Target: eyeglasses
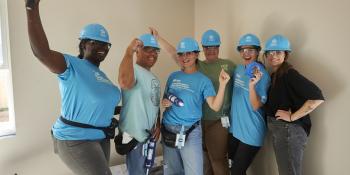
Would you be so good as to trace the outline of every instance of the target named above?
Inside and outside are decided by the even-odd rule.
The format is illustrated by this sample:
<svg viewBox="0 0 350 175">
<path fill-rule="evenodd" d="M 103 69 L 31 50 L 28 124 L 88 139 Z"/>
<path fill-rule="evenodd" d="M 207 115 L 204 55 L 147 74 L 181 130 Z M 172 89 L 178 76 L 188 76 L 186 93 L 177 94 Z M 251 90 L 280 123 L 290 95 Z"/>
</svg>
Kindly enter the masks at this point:
<svg viewBox="0 0 350 175">
<path fill-rule="evenodd" d="M 283 55 L 285 52 L 286 51 L 267 51 L 265 52 L 266 56 L 275 56 L 273 55 L 279 56 Z"/>
<path fill-rule="evenodd" d="M 184 52 L 182 53 L 177 53 L 177 54 L 179 57 L 188 56 L 198 53 L 199 52 Z"/>
<path fill-rule="evenodd" d="M 257 50 L 253 48 L 243 48 L 238 51 L 241 53 L 246 53 L 251 55 L 257 53 Z"/>
<path fill-rule="evenodd" d="M 216 49 L 220 47 L 219 45 L 214 45 L 216 46 L 203 46 L 204 49 Z"/>
<path fill-rule="evenodd" d="M 110 49 L 111 48 L 111 44 L 109 43 L 99 41 L 95 40 L 88 40 L 87 42 L 91 44 L 92 46 L 97 47 L 107 47 L 107 49 Z"/>
<path fill-rule="evenodd" d="M 158 54 L 160 53 L 160 49 L 152 47 L 146 46 L 141 49 L 146 53 L 149 54 L 155 53 Z"/>
</svg>

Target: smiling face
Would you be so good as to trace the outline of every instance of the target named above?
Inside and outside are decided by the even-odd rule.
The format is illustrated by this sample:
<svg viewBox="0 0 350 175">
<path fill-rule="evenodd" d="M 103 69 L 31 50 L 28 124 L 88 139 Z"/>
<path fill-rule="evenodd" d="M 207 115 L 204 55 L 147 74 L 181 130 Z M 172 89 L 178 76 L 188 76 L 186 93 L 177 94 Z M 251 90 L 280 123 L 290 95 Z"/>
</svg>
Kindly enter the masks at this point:
<svg viewBox="0 0 350 175">
<path fill-rule="evenodd" d="M 84 59 L 88 60 L 88 61 L 97 66 L 104 60 L 108 53 L 111 46 L 111 44 L 95 40 L 89 40 L 91 39 L 83 41 L 82 45 L 83 47 L 83 55 Z"/>
<path fill-rule="evenodd" d="M 280 65 L 286 60 L 286 55 L 287 57 L 286 51 L 267 51 L 266 53 L 265 51 L 265 56 L 267 59 L 268 63 L 272 68 L 273 70 L 277 70 Z"/>
<path fill-rule="evenodd" d="M 208 62 L 212 62 L 218 59 L 219 51 L 219 46 L 203 46 L 203 49 L 205 57 Z"/>
<path fill-rule="evenodd" d="M 146 69 L 149 70 L 153 67 L 157 60 L 158 56 L 160 50 L 158 48 L 147 46 L 141 47 L 143 48 L 138 49 L 137 54 L 137 64 Z"/>
<path fill-rule="evenodd" d="M 183 67 L 185 69 L 192 68 L 196 66 L 196 61 L 198 58 L 199 53 L 197 52 L 187 52 L 183 53 L 179 53 L 177 54 L 178 56 L 178 61 L 181 67 Z"/>
<path fill-rule="evenodd" d="M 254 61 L 258 58 L 259 52 L 257 48 L 253 46 L 242 46 L 241 48 L 240 46 L 239 52 L 242 59 L 243 57 L 244 63 L 246 65 Z"/>
</svg>

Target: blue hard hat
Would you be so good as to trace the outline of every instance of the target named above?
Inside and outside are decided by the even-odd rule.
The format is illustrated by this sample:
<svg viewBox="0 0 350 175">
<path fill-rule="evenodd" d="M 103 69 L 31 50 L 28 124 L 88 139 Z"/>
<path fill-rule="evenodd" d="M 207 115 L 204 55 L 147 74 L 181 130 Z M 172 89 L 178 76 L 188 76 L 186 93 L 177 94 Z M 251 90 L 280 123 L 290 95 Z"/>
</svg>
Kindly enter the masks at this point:
<svg viewBox="0 0 350 175">
<path fill-rule="evenodd" d="M 181 40 L 178 44 L 176 50 L 177 48 L 177 53 L 195 52 L 199 52 L 200 51 L 199 48 L 197 41 L 190 37 L 186 37 L 182 39 Z"/>
<path fill-rule="evenodd" d="M 109 36 L 107 31 L 102 25 L 98 24 L 90 24 L 88 25 L 87 25 L 81 30 L 79 38 L 80 40 L 85 39 L 90 39 L 99 41 L 103 42 L 110 43 L 109 40 Z"/>
<path fill-rule="evenodd" d="M 220 37 L 218 33 L 214 30 L 210 29 L 211 30 L 208 30 L 204 33 L 203 33 L 201 41 L 202 46 L 219 46 L 221 43 Z"/>
<path fill-rule="evenodd" d="M 260 41 L 258 37 L 256 35 L 248 33 L 249 34 L 246 34 L 240 37 L 239 44 L 238 42 L 237 50 L 241 49 L 240 48 L 240 47 L 245 46 L 256 46 L 260 48 Z"/>
<path fill-rule="evenodd" d="M 291 48 L 290 43 L 288 39 L 282 35 L 274 35 L 266 41 L 265 46 L 264 52 L 265 51 L 277 51 L 275 50 L 283 51 L 287 51 L 291 52 Z"/>
<path fill-rule="evenodd" d="M 157 41 L 154 37 L 153 35 L 149 34 L 144 34 L 140 36 L 139 39 L 140 40 L 143 42 L 143 46 L 147 46 L 156 48 L 160 49 L 160 48 Z"/>
</svg>

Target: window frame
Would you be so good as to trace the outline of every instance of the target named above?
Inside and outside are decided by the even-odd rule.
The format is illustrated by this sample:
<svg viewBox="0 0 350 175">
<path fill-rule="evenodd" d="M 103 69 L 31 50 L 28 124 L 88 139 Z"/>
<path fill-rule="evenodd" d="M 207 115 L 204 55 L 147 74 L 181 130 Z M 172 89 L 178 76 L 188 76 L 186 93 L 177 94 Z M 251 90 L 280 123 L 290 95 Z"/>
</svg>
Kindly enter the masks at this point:
<svg viewBox="0 0 350 175">
<path fill-rule="evenodd" d="M 10 48 L 9 32 L 8 17 L 8 11 L 7 0 L 3 1 L 1 0 L 0 3 L 0 26 L 1 42 L 2 48 L 3 63 L 4 64 L 0 65 L 0 69 L 5 70 L 7 70 L 8 74 L 8 86 L 7 88 L 8 92 L 7 96 L 8 102 L 8 109 L 9 121 L 5 122 L 0 122 L 0 139 L 15 136 L 16 134 L 15 118 L 13 89 L 12 76 Z"/>
</svg>

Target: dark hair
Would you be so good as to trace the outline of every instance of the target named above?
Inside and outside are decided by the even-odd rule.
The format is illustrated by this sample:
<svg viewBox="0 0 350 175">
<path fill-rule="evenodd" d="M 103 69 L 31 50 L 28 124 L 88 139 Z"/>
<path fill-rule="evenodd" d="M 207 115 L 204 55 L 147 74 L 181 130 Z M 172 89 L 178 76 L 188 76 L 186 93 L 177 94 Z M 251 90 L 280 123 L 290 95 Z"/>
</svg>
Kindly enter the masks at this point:
<svg viewBox="0 0 350 175">
<path fill-rule="evenodd" d="M 261 47 L 259 46 L 252 45 L 251 47 L 254 49 L 256 49 L 259 53 L 261 51 Z M 242 48 L 242 46 L 238 46 L 237 49 L 239 52 Z"/>
<path fill-rule="evenodd" d="M 274 86 L 277 78 L 282 76 L 283 75 L 288 72 L 289 68 L 290 69 L 294 67 L 288 62 L 289 54 L 289 52 L 287 51 L 285 51 L 285 55 L 284 62 L 278 67 L 277 71 L 273 74 L 271 78 L 272 78 L 272 86 Z M 265 56 L 266 58 L 266 55 Z"/>
</svg>

